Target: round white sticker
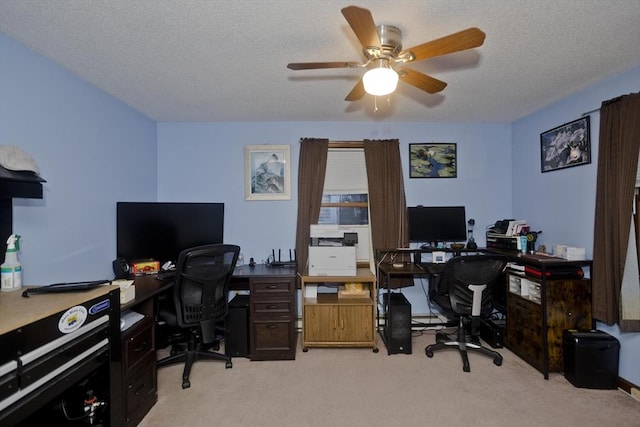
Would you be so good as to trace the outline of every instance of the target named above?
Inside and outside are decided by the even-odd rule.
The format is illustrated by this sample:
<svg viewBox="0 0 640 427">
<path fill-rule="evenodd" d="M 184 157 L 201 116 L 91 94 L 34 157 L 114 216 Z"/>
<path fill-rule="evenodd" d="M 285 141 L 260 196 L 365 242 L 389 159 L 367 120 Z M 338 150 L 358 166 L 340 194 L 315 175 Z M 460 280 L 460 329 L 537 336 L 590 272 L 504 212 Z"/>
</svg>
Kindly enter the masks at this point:
<svg viewBox="0 0 640 427">
<path fill-rule="evenodd" d="M 61 317 L 58 323 L 58 327 L 61 333 L 70 333 L 78 329 L 83 325 L 87 318 L 87 309 L 83 306 L 76 306 L 67 310 Z"/>
</svg>

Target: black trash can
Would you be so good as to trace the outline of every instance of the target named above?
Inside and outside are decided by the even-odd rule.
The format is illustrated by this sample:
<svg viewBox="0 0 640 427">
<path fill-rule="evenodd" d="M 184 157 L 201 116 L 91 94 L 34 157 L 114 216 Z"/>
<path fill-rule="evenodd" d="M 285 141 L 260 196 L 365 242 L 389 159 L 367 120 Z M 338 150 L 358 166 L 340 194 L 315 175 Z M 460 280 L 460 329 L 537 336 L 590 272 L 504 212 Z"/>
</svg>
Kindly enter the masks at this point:
<svg viewBox="0 0 640 427">
<path fill-rule="evenodd" d="M 564 377 L 576 387 L 594 389 L 616 389 L 618 377 L 619 351 L 620 346 L 618 340 L 605 332 L 597 330 L 580 331 L 576 330 L 564 330 L 563 336 Z"/>
</svg>

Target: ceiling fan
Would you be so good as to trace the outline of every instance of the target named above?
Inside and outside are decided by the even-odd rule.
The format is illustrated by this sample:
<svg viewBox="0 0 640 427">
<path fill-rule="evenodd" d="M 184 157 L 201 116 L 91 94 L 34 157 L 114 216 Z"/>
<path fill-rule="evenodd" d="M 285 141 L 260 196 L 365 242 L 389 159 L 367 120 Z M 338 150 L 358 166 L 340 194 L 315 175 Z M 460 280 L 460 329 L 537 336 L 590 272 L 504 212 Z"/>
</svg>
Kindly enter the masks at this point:
<svg viewBox="0 0 640 427">
<path fill-rule="evenodd" d="M 399 28 L 389 25 L 375 25 L 371 12 L 366 9 L 355 6 L 349 6 L 340 10 L 363 47 L 363 52 L 366 58 L 366 63 L 338 61 L 328 62 L 288 63 L 287 68 L 293 70 L 326 69 L 333 68 L 367 68 L 367 71 L 346 97 L 346 101 L 358 101 L 367 93 L 378 96 L 388 95 L 395 90 L 398 82 L 400 80 L 428 93 L 432 94 L 442 91 L 447 85 L 446 83 L 403 65 L 409 63 L 423 60 L 481 46 L 485 38 L 485 33 L 474 27 L 406 49 L 402 49 L 402 34 Z"/>
</svg>

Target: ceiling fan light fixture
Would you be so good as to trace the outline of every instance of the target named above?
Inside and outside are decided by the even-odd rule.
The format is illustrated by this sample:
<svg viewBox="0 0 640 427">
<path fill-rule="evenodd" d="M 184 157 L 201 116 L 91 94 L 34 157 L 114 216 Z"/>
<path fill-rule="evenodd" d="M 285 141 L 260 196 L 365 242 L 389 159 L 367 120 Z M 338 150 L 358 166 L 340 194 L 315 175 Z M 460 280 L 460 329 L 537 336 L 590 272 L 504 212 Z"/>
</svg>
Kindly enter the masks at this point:
<svg viewBox="0 0 640 427">
<path fill-rule="evenodd" d="M 376 96 L 382 96 L 391 94 L 397 87 L 399 77 L 397 72 L 391 68 L 387 59 L 379 59 L 374 66 L 367 71 L 362 78 L 365 91 L 369 94 Z"/>
</svg>

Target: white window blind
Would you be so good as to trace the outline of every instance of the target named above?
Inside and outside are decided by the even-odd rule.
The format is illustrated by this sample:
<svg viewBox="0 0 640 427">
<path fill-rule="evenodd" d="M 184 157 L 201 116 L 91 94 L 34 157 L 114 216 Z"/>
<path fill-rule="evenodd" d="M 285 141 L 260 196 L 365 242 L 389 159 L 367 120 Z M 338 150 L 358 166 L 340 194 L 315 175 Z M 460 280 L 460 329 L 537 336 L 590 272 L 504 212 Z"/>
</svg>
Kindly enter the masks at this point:
<svg viewBox="0 0 640 427">
<path fill-rule="evenodd" d="M 364 194 L 368 193 L 368 188 L 366 166 L 363 149 L 329 149 L 328 153 L 325 177 L 324 189 L 324 193 L 329 194 Z"/>
</svg>

